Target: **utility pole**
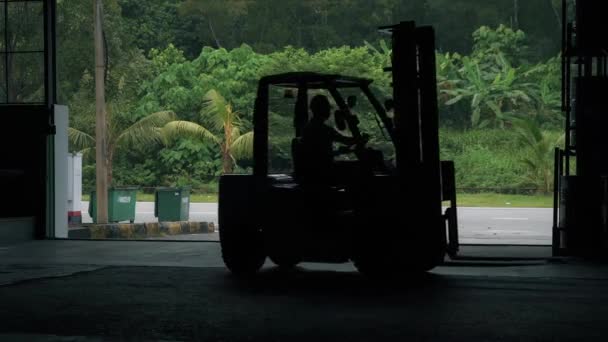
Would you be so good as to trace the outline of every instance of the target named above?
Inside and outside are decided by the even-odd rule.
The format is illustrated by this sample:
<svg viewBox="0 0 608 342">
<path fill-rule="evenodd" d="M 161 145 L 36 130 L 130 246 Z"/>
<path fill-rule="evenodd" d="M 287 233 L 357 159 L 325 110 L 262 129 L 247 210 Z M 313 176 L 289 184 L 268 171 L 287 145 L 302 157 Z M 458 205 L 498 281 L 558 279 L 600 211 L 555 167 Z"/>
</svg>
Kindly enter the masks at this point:
<svg viewBox="0 0 608 342">
<path fill-rule="evenodd" d="M 95 30 L 94 34 L 95 52 L 95 71 L 96 93 L 96 168 L 96 185 L 97 223 L 104 224 L 108 224 L 108 190 L 106 145 L 107 133 L 106 135 L 107 125 L 105 99 L 105 55 L 102 23 L 103 9 L 102 0 L 95 0 L 94 11 Z"/>
<path fill-rule="evenodd" d="M 514 28 L 515 30 L 519 30 L 519 0 L 514 0 Z"/>
</svg>

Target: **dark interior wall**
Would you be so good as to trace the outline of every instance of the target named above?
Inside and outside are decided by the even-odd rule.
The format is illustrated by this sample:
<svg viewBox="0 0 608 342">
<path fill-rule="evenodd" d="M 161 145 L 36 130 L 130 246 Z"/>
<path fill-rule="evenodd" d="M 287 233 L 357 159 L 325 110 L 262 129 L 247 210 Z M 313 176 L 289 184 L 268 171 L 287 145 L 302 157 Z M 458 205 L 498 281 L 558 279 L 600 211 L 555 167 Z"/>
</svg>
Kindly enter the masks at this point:
<svg viewBox="0 0 608 342">
<path fill-rule="evenodd" d="M 17 0 L 8 2 L 0 0 L 5 20 L 0 21 L 0 27 L 4 33 L 0 38 L 4 60 L 4 66 L 0 73 L 7 96 L 0 103 L 0 191 L 0 218 L 16 218 L 23 217 L 34 218 L 36 238 L 44 238 L 46 234 L 47 212 L 47 189 L 53 173 L 48 171 L 49 149 L 49 136 L 52 132 L 52 112 L 56 97 L 55 92 L 55 22 L 54 18 L 56 0 Z M 29 60 L 22 57 L 28 56 Z"/>
</svg>

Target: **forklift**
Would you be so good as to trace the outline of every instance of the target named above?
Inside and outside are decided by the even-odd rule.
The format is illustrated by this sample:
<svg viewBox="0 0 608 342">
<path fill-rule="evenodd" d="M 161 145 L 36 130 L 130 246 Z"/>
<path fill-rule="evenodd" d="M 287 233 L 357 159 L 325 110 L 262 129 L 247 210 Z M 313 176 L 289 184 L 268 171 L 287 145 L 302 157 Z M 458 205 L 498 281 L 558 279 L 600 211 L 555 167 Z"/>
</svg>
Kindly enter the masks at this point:
<svg viewBox="0 0 608 342">
<path fill-rule="evenodd" d="M 228 174 L 220 177 L 219 210 L 219 230 L 223 261 L 230 271 L 238 275 L 253 275 L 260 269 L 268 258 L 280 268 L 289 269 L 302 262 L 327 263 L 341 263 L 352 262 L 361 273 L 372 276 L 387 276 L 417 274 L 430 270 L 443 262 L 446 254 L 455 255 L 458 250 L 457 214 L 454 165 L 452 161 L 440 161 L 434 32 L 433 27 L 416 27 L 415 22 L 403 22 L 394 26 L 382 27 L 380 31 L 392 37 L 392 66 L 385 69 L 392 74 L 393 98 L 382 102 L 375 96 L 372 88 L 373 80 L 356 77 L 305 72 L 293 72 L 263 77 L 259 82 L 253 117 L 254 135 L 253 175 Z M 314 166 L 314 160 L 304 157 L 302 135 L 311 118 L 310 103 L 312 95 L 326 94 L 336 108 L 333 118 L 336 130 L 355 141 L 351 148 L 340 148 L 335 155 L 345 155 L 344 159 L 335 161 L 336 176 L 329 183 L 316 184 L 305 179 L 306 170 Z M 294 98 L 290 170 L 276 173 L 270 166 L 270 102 L 276 91 L 283 91 L 285 98 Z M 365 120 L 375 122 L 386 138 L 391 151 L 381 151 L 370 145 L 361 124 Z M 358 98 L 364 98 L 370 111 L 357 110 Z"/>
<path fill-rule="evenodd" d="M 608 258 L 608 159 L 605 154 L 608 149 L 608 104 L 606 97 L 608 90 L 608 22 L 605 18 L 608 11 L 608 4 L 604 1 L 581 0 L 571 1 L 563 0 L 562 65 L 562 108 L 566 118 L 565 131 L 565 148 L 555 148 L 555 181 L 553 224 L 553 256 L 571 256 L 595 258 Z"/>
</svg>

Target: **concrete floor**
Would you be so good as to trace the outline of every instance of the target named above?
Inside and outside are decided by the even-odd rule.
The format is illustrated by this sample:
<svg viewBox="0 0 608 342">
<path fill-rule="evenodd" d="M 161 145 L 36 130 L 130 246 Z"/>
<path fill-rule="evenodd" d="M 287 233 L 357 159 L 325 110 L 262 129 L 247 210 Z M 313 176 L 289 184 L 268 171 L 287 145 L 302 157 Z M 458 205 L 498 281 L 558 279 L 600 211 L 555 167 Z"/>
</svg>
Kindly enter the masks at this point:
<svg viewBox="0 0 608 342">
<path fill-rule="evenodd" d="M 304 265 L 291 273 L 282 273 L 268 264 L 259 276 L 246 282 L 235 279 L 223 268 L 217 243 L 171 242 L 38 241 L 0 247 L 0 341 L 26 340 L 47 341 L 142 340 L 265 341 L 383 340 L 398 341 L 509 341 L 518 340 L 587 341 L 591 340 L 606 341 L 608 329 L 608 266 L 567 259 L 546 259 L 550 253 L 549 248 L 533 247 L 463 247 L 464 260 L 451 261 L 420 279 L 387 283 L 370 281 L 356 273 L 351 265 Z M 530 259 L 504 258 L 492 263 L 479 259 L 484 256 L 525 257 Z"/>
</svg>

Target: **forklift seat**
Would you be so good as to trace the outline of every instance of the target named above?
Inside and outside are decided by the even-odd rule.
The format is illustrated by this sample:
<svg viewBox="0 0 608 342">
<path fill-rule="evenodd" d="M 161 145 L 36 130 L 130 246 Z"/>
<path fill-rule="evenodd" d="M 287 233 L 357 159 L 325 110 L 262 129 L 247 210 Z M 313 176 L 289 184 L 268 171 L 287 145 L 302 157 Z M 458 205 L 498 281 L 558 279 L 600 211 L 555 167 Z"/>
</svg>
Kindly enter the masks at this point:
<svg viewBox="0 0 608 342">
<path fill-rule="evenodd" d="M 301 137 L 297 137 L 292 140 L 291 148 L 293 169 L 294 174 L 294 178 L 299 184 L 303 174 L 307 171 L 303 170 L 303 166 L 306 161 L 303 160 L 305 157 L 303 149 L 303 145 Z"/>
<path fill-rule="evenodd" d="M 329 170 L 322 171 L 321 168 L 315 155 L 308 150 L 301 137 L 297 137 L 292 140 L 291 151 L 292 149 L 292 158 L 294 178 L 298 184 L 302 184 L 322 186 L 324 184 L 333 188 L 331 178 L 331 171 Z"/>
</svg>

